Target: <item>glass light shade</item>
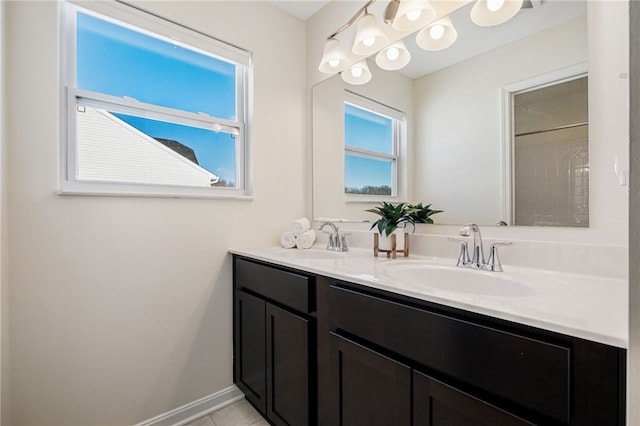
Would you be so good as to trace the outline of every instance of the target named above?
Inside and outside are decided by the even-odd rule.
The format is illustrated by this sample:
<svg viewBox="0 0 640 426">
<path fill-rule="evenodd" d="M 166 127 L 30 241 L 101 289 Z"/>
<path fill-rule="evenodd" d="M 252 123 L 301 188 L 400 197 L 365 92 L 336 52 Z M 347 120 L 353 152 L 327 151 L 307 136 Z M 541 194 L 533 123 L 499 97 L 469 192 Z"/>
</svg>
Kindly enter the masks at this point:
<svg viewBox="0 0 640 426">
<path fill-rule="evenodd" d="M 416 36 L 416 42 L 420 48 L 430 51 L 436 51 L 445 49 L 452 45 L 457 40 L 457 33 L 449 17 L 444 17 L 419 31 Z M 435 37 L 439 35 L 441 37 Z M 440 34 L 435 34 L 441 32 Z"/>
<path fill-rule="evenodd" d="M 339 40 L 330 37 L 325 44 L 321 61 L 319 66 L 319 70 L 324 73 L 336 73 L 345 69 L 348 65 L 348 59 L 346 54 L 342 48 L 341 48 Z"/>
<path fill-rule="evenodd" d="M 401 40 L 382 50 L 377 54 L 375 59 L 376 63 L 381 69 L 388 70 L 397 70 L 402 68 L 408 64 L 411 58 L 410 52 L 407 49 L 403 41 Z"/>
<path fill-rule="evenodd" d="M 350 68 L 342 71 L 341 76 L 344 81 L 349 84 L 356 85 L 361 85 L 371 81 L 372 75 L 365 60 L 357 63 Z"/>
<path fill-rule="evenodd" d="M 382 49 L 388 42 L 388 38 L 378 23 L 374 15 L 367 13 L 359 19 L 356 33 L 352 50 L 354 54 L 362 56 L 368 56 Z"/>
<path fill-rule="evenodd" d="M 435 19 L 437 15 L 429 0 L 401 0 L 394 21 L 393 19 L 392 27 L 399 31 L 414 31 L 429 24 Z"/>
<path fill-rule="evenodd" d="M 507 21 L 516 15 L 521 8 L 524 0 L 506 0 L 502 1 L 492 0 L 477 0 L 471 11 L 471 19 L 476 25 L 487 27 L 499 25 Z"/>
</svg>

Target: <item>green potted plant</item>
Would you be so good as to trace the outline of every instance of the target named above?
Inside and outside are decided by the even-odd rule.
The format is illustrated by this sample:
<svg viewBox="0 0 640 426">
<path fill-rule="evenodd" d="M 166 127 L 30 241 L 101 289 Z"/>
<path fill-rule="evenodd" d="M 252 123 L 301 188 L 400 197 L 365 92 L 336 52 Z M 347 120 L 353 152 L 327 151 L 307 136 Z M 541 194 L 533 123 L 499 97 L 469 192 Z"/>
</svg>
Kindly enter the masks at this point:
<svg viewBox="0 0 640 426">
<path fill-rule="evenodd" d="M 409 205 L 408 208 L 412 210 L 409 214 L 411 223 L 424 223 L 433 224 L 434 222 L 430 216 L 439 213 L 443 212 L 443 210 L 434 210 L 430 208 L 431 204 L 424 206 L 420 203 L 414 205 Z"/>
<path fill-rule="evenodd" d="M 382 202 L 380 206 L 370 209 L 365 210 L 378 215 L 381 217 L 371 225 L 370 230 L 377 228 L 380 234 L 389 236 L 397 229 L 404 226 L 404 224 L 412 222 L 410 215 L 413 211 L 409 208 L 409 204 L 403 203 L 394 204 L 392 203 Z"/>
<path fill-rule="evenodd" d="M 406 227 L 406 223 L 413 223 L 411 216 L 415 209 L 411 208 L 408 203 L 402 203 L 392 204 L 394 203 L 381 202 L 381 206 L 365 210 L 381 217 L 371 225 L 370 230 L 377 228 L 380 235 L 379 242 L 380 249 L 387 249 L 391 247 L 390 236 L 398 229 Z M 403 244 L 404 232 L 396 232 L 397 244 L 399 245 Z"/>
</svg>

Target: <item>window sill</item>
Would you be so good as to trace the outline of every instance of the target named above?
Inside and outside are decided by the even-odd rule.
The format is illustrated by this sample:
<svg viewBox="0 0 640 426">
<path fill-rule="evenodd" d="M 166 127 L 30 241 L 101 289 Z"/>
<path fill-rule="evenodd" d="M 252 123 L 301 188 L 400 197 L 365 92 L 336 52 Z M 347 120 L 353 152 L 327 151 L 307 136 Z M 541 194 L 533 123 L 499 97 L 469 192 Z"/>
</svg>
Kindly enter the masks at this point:
<svg viewBox="0 0 640 426">
<path fill-rule="evenodd" d="M 190 198 L 250 201 L 254 199 L 253 195 L 247 194 L 247 191 L 235 189 L 215 189 L 191 187 L 168 186 L 156 185 L 143 185 L 87 182 L 79 182 L 65 181 L 57 191 L 57 195 L 68 196 L 95 196 L 128 197 L 171 198 Z"/>
<path fill-rule="evenodd" d="M 399 202 L 399 197 L 395 196 L 373 195 L 345 195 L 345 203 L 365 203 L 380 202 L 384 201 L 389 202 Z"/>
</svg>

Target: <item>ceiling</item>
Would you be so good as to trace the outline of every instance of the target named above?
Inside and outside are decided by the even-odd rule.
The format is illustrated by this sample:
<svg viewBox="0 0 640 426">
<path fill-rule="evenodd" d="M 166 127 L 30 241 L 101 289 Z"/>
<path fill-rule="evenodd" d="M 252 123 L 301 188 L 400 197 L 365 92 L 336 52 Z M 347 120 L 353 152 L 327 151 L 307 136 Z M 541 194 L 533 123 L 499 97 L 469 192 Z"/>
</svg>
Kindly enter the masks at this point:
<svg viewBox="0 0 640 426">
<path fill-rule="evenodd" d="M 266 0 L 274 5 L 287 12 L 303 20 L 307 20 L 309 18 L 330 1 L 331 0 Z"/>
</svg>

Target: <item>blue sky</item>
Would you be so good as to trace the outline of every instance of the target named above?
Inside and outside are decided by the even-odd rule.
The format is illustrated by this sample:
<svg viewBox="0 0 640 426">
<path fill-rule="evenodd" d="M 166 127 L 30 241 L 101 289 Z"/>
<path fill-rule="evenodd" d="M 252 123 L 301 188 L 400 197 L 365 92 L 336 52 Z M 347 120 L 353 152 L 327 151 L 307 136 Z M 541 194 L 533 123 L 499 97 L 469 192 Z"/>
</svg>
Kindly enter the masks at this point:
<svg viewBox="0 0 640 426">
<path fill-rule="evenodd" d="M 374 113 L 347 103 L 345 103 L 345 142 L 349 146 L 392 155 L 392 139 L 393 133 L 392 119 Z M 391 186 L 391 167 L 389 162 L 353 156 L 345 156 L 345 187 L 360 188 L 367 185 L 378 186 L 386 185 Z"/>
<path fill-rule="evenodd" d="M 236 111 L 235 88 L 235 65 L 217 59 L 150 36 L 127 29 L 82 13 L 77 14 L 77 87 L 88 90 L 120 97 L 127 96 L 144 102 L 191 112 L 202 112 L 214 117 L 235 120 Z M 175 140 L 194 149 L 200 165 L 225 180 L 236 181 L 235 152 L 235 138 L 229 134 L 142 118 L 119 116 L 149 136 Z"/>
</svg>

